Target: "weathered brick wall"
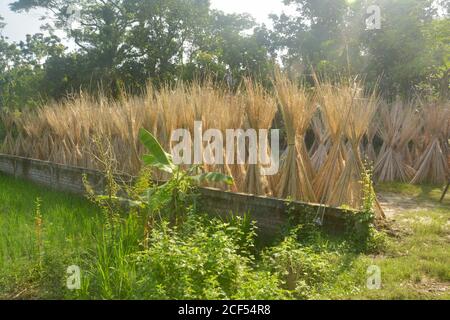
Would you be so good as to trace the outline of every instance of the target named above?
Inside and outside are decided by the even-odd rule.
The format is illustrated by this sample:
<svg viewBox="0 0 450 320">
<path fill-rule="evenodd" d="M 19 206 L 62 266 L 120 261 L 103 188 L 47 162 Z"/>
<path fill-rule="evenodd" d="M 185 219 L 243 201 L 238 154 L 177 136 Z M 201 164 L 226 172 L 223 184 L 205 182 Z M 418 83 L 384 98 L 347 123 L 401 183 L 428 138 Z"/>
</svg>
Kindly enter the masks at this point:
<svg viewBox="0 0 450 320">
<path fill-rule="evenodd" d="M 79 194 L 83 194 L 85 190 L 82 179 L 84 173 L 86 174 L 91 185 L 98 190 L 102 190 L 104 180 L 103 175 L 97 171 L 82 168 L 66 166 L 44 161 L 36 160 L 13 156 L 0 154 L 0 172 L 31 181 L 35 183 L 47 186 L 57 190 L 65 191 Z"/>
<path fill-rule="evenodd" d="M 354 211 L 335 208 L 313 204 L 250 195 L 223 191 L 209 188 L 200 189 L 201 206 L 205 212 L 222 216 L 226 216 L 231 213 L 244 214 L 249 214 L 252 219 L 256 221 L 260 232 L 267 235 L 277 234 L 287 223 L 289 219 L 296 221 L 306 220 L 311 221 L 320 221 L 324 229 L 333 233 L 342 233 L 347 227 L 350 216 L 354 216 L 358 212 Z"/>
<path fill-rule="evenodd" d="M 200 188 L 200 198 L 199 205 L 203 211 L 213 215 L 228 216 L 232 213 L 237 214 L 249 214 L 252 219 L 256 221 L 260 234 L 275 235 L 287 224 L 289 217 L 300 218 L 307 216 L 312 219 L 322 220 L 325 229 L 334 232 L 340 232 L 345 229 L 349 215 L 355 215 L 355 211 L 334 208 L 317 205 L 249 195 L 229 192 L 208 188 Z M 103 191 L 104 177 L 100 172 L 83 168 L 73 167 L 42 161 L 0 154 L 0 172 L 50 187 L 57 190 L 70 192 L 82 195 L 85 191 L 82 179 L 83 175 L 87 176 L 90 183 L 97 191 Z"/>
</svg>

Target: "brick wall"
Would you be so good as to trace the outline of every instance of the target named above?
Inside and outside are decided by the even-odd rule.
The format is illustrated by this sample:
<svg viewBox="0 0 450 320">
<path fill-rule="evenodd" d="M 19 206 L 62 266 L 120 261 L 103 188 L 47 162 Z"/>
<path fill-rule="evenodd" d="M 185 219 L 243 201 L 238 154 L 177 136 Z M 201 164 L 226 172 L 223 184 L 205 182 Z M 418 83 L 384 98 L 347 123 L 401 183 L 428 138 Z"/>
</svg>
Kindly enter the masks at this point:
<svg viewBox="0 0 450 320">
<path fill-rule="evenodd" d="M 258 229 L 261 235 L 274 236 L 287 224 L 289 217 L 300 220 L 304 218 L 322 221 L 323 227 L 328 231 L 335 233 L 341 232 L 347 227 L 348 217 L 355 215 L 357 211 L 346 210 L 299 202 L 291 202 L 283 200 L 237 193 L 227 192 L 210 188 L 199 188 L 200 197 L 199 206 L 203 211 L 213 215 L 227 216 L 231 213 L 238 214 L 247 214 L 257 222 Z M 102 173 L 96 171 L 83 168 L 67 166 L 44 161 L 35 160 L 8 155 L 0 154 L 0 172 L 37 183 L 58 190 L 80 194 L 84 193 L 82 176 L 86 175 L 91 185 L 99 192 L 103 190 L 104 180 Z"/>
</svg>

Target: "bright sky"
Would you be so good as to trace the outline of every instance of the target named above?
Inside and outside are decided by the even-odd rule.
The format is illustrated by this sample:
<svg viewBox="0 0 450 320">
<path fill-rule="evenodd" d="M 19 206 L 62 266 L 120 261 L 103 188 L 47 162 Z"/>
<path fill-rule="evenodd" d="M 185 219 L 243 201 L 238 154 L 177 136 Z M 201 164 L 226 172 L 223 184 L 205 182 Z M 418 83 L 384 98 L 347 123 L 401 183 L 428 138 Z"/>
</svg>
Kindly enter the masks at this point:
<svg viewBox="0 0 450 320">
<path fill-rule="evenodd" d="M 270 20 L 268 17 L 270 13 L 281 14 L 283 11 L 288 12 L 292 12 L 292 9 L 283 5 L 282 0 L 210 0 L 212 8 L 218 9 L 223 11 L 226 13 L 248 13 L 252 15 L 259 23 L 263 23 L 270 24 Z"/>
<path fill-rule="evenodd" d="M 34 11 L 28 13 L 18 14 L 10 11 L 8 5 L 12 0 L 0 0 L 0 15 L 5 19 L 6 27 L 2 33 L 11 39 L 16 41 L 24 39 L 26 34 L 31 34 L 39 32 L 39 26 L 41 25 L 41 21 L 39 21 L 40 14 L 38 12 Z"/>
<path fill-rule="evenodd" d="M 282 4 L 282 0 L 210 0 L 212 8 L 221 10 L 227 13 L 250 13 L 258 22 L 270 25 L 269 14 L 274 13 L 279 14 L 284 11 L 291 11 Z M 26 34 L 31 34 L 39 32 L 39 27 L 42 23 L 39 19 L 43 12 L 39 12 L 35 10 L 25 13 L 18 14 L 10 11 L 8 5 L 14 0 L 0 0 L 0 16 L 4 17 L 7 24 L 3 32 L 4 35 L 15 41 L 23 40 Z"/>
</svg>

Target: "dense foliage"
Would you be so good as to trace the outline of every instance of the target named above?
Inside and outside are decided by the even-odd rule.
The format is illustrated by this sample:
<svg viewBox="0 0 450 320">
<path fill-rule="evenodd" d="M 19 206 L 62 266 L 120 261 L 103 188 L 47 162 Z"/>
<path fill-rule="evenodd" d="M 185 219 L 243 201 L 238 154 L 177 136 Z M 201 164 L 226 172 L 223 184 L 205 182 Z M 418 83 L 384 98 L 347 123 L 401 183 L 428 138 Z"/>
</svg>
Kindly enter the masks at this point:
<svg viewBox="0 0 450 320">
<path fill-rule="evenodd" d="M 190 177 L 189 172 L 175 166 L 154 137 L 145 130 L 141 130 L 140 138 L 150 153 L 143 157 L 147 165 L 134 187 L 124 189 L 116 183 L 112 175 L 106 176 L 108 183 L 107 194 L 98 196 L 90 191 L 90 198 L 99 205 L 109 223 L 105 224 L 101 233 L 95 236 L 96 249 L 85 267 L 89 271 L 85 276 L 83 289 L 76 294 L 81 298 L 164 299 L 269 299 L 310 298 L 332 285 L 333 273 L 339 272 L 333 263 L 340 258 L 339 251 L 351 244 L 354 250 L 366 249 L 368 243 L 374 243 L 372 237 L 358 238 L 356 244 L 348 237 L 341 239 L 340 248 L 327 243 L 317 225 L 310 221 L 303 225 L 287 226 L 287 233 L 281 232 L 277 245 L 263 249 L 256 247 L 256 225 L 246 217 L 230 215 L 228 219 L 212 218 L 196 210 L 195 181 L 227 181 L 227 177 L 217 173 Z M 150 183 L 148 173 L 152 169 L 161 170 L 170 174 L 167 182 L 161 185 Z M 373 199 L 369 197 L 373 192 L 369 175 L 367 183 L 367 214 L 372 213 Z M 128 211 L 123 212 L 123 207 L 113 205 L 126 202 Z M 365 220 L 370 224 L 373 219 L 373 213 Z M 117 195 L 124 192 L 128 195 L 124 198 Z M 41 218 L 39 206 L 37 212 Z"/>
<path fill-rule="evenodd" d="M 209 76 L 230 86 L 238 85 L 242 76 L 247 74 L 265 80 L 275 64 L 281 62 L 294 76 L 311 74 L 312 70 L 330 75 L 341 73 L 359 74 L 366 77 L 368 83 L 374 85 L 379 79 L 381 89 L 386 96 L 393 97 L 398 94 L 407 95 L 418 91 L 448 99 L 449 69 L 449 36 L 448 2 L 436 0 L 381 0 L 373 2 L 381 7 L 381 30 L 366 30 L 367 5 L 365 1 L 329 0 L 284 0 L 285 5 L 293 5 L 297 9 L 294 15 L 272 16 L 273 28 L 256 24 L 251 16 L 244 14 L 227 14 L 211 9 L 208 0 L 181 0 L 159 1 L 114 0 L 110 1 L 85 0 L 55 1 L 18 0 L 10 3 L 12 10 L 20 12 L 37 9 L 48 9 L 50 13 L 42 34 L 30 35 L 20 43 L 13 43 L 1 35 L 2 23 L 0 25 L 0 108 L 22 108 L 36 105 L 51 99 L 60 99 L 69 92 L 82 90 L 101 90 L 118 98 L 123 90 L 139 92 L 149 80 L 157 85 L 182 79 L 187 80 Z M 74 48 L 67 49 L 54 33 L 63 30 Z M 80 13 L 73 16 L 75 8 L 80 8 Z"/>
<path fill-rule="evenodd" d="M 165 226 L 155 229 L 149 238 L 153 240 L 146 248 L 137 239 L 143 239 L 143 224 L 133 214 L 127 221 L 117 222 L 115 232 L 105 225 L 103 216 L 95 206 L 79 197 L 49 190 L 27 182 L 0 175 L 0 298 L 28 299 L 97 298 L 141 298 L 145 297 L 162 298 L 174 293 L 179 296 L 194 297 L 210 297 L 227 295 L 244 298 L 285 298 L 356 299 L 449 299 L 449 293 L 444 290 L 450 278 L 448 237 L 450 232 L 447 224 L 450 199 L 446 199 L 441 207 L 421 209 L 414 208 L 397 216 L 394 227 L 405 231 L 388 238 L 388 247 L 379 255 L 358 252 L 346 243 L 346 238 L 331 238 L 320 232 L 303 227 L 290 233 L 271 246 L 264 249 L 247 246 L 254 237 L 249 220 L 211 221 L 198 214 L 190 214 L 182 229 Z M 397 184 L 379 186 L 384 191 L 400 196 L 399 192 L 420 203 L 437 204 L 442 192 L 438 187 Z M 378 264 L 382 271 L 382 290 L 366 289 L 367 267 Z M 81 290 L 70 291 L 66 286 L 68 276 L 67 267 L 77 264 L 81 270 Z M 176 283 L 165 281 L 165 277 L 172 279 L 176 276 L 161 267 L 162 263 L 169 263 L 178 276 Z M 229 270 L 236 270 L 237 263 L 240 267 L 236 278 L 228 279 Z M 214 279 L 211 275 L 219 266 L 227 268 L 219 270 L 220 278 Z M 159 289 L 149 288 L 147 281 L 160 284 Z M 220 243 L 220 251 L 212 250 L 211 245 Z M 148 275 L 148 270 L 158 270 L 158 276 Z M 201 265 L 205 266 L 205 273 L 194 269 Z M 201 291 L 195 281 L 206 284 Z M 207 259 L 213 257 L 218 259 L 216 265 Z M 192 290 L 180 290 L 181 284 Z M 142 291 L 132 290 L 130 284 Z M 222 256 L 232 260 L 223 261 Z M 37 197 L 43 201 L 34 202 Z M 237 247 L 250 250 L 236 250 Z"/>
</svg>

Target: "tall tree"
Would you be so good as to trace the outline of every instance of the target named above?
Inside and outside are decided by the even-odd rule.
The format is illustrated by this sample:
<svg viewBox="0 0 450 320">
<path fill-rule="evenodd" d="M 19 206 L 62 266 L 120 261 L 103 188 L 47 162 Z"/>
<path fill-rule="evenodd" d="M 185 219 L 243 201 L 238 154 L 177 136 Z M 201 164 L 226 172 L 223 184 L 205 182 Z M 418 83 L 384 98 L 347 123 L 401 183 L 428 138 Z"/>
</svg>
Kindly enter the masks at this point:
<svg viewBox="0 0 450 320">
<path fill-rule="evenodd" d="M 426 79 L 427 65 L 431 63 L 427 58 L 427 43 L 422 30 L 433 20 L 432 1 L 422 0 L 398 0 L 392 1 L 380 0 L 375 3 L 381 8 L 382 25 L 380 30 L 364 33 L 361 40 L 366 51 L 367 64 L 364 71 L 372 80 L 381 75 L 380 87 L 387 96 L 394 97 L 398 94 L 411 95 L 415 85 Z"/>
<path fill-rule="evenodd" d="M 345 30 L 344 18 L 348 7 L 345 0 L 284 0 L 284 4 L 289 5 L 294 5 L 296 9 L 296 13 L 293 17 L 283 14 L 279 16 L 272 15 L 274 26 L 273 38 L 281 51 L 287 51 L 283 58 L 285 65 L 300 72 L 309 71 L 309 66 L 314 65 L 316 68 L 320 66 L 327 67 L 343 54 L 339 49 L 342 44 L 344 39 L 343 35 Z"/>
<path fill-rule="evenodd" d="M 294 4 L 298 10 L 294 16 L 281 15 L 272 17 L 274 24 L 273 41 L 281 52 L 286 52 L 282 56 L 286 67 L 297 70 L 297 73 L 309 73 L 310 65 L 317 71 L 331 74 L 342 73 L 359 74 L 365 77 L 369 85 L 374 85 L 380 80 L 379 87 L 387 97 L 395 97 L 398 93 L 407 96 L 413 94 L 417 87 L 427 81 L 433 76 L 439 78 L 441 88 L 448 88 L 443 83 L 448 80 L 448 58 L 448 48 L 445 44 L 448 37 L 445 32 L 448 22 L 448 10 L 448 4 L 438 0 L 379 0 L 373 1 L 355 0 L 351 1 L 341 0 L 336 1 L 324 0 L 285 0 L 284 4 Z M 381 17 L 381 30 L 367 30 L 365 21 L 368 16 L 367 11 L 370 4 L 380 7 Z M 445 18 L 437 20 L 439 13 Z M 446 90 L 440 89 L 445 94 Z"/>
<path fill-rule="evenodd" d="M 205 36 L 204 31 L 207 27 L 209 11 L 209 0 L 204 0 L 128 0 L 126 9 L 133 14 L 134 20 L 130 30 L 130 35 L 127 42 L 133 49 L 128 57 L 127 66 L 136 66 L 135 61 L 139 61 L 142 65 L 142 77 L 156 79 L 159 83 L 173 80 L 179 72 L 179 66 L 188 61 L 193 51 L 197 50 L 200 40 Z"/>
<path fill-rule="evenodd" d="M 77 44 L 79 54 L 89 57 L 83 61 L 88 63 L 83 69 L 86 83 L 96 83 L 101 81 L 106 89 L 110 89 L 112 94 L 117 94 L 120 76 L 118 68 L 124 60 L 128 47 L 125 41 L 130 17 L 126 9 L 124 0 L 19 0 L 9 5 L 13 11 L 26 11 L 37 8 L 42 8 L 51 12 L 54 23 L 47 23 L 46 28 L 51 31 L 57 29 L 65 31 L 68 37 Z"/>
<path fill-rule="evenodd" d="M 191 63 L 197 63 L 200 67 L 202 64 L 211 70 L 215 70 L 219 79 L 226 76 L 228 83 L 231 79 L 236 86 L 243 75 L 264 78 L 269 72 L 271 64 L 268 53 L 269 44 L 268 33 L 265 28 L 254 28 L 257 26 L 253 18 L 247 14 L 226 14 L 220 11 L 212 10 L 209 17 L 209 22 L 206 31 L 206 35 L 202 37 L 197 49 L 192 56 Z"/>
<path fill-rule="evenodd" d="M 29 10 L 35 8 L 43 8 L 52 11 L 57 22 L 52 25 L 47 25 L 47 29 L 60 29 L 65 30 L 67 34 L 78 46 L 78 53 L 83 56 L 82 61 L 89 64 L 81 69 L 88 78 L 84 82 L 96 83 L 101 80 L 104 86 L 117 90 L 121 83 L 126 83 L 132 86 L 143 86 L 148 79 L 158 81 L 169 81 L 175 77 L 177 68 L 185 59 L 184 54 L 196 46 L 196 42 L 206 27 L 209 8 L 209 0 L 108 0 L 18 0 L 10 6 L 15 11 Z"/>
</svg>

